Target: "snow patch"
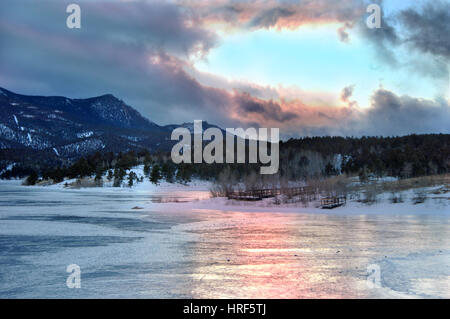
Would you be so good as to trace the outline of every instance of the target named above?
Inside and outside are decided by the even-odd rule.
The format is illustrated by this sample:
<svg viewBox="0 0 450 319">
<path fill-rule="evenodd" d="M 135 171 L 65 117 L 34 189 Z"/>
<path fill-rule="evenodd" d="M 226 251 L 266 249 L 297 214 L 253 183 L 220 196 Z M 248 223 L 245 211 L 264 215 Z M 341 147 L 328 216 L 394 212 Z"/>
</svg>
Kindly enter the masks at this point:
<svg viewBox="0 0 450 319">
<path fill-rule="evenodd" d="M 53 114 L 49 114 L 48 113 L 47 118 L 52 119 L 57 119 L 62 121 L 66 121 L 68 120 L 63 117 L 52 113 Z"/>
<path fill-rule="evenodd" d="M 92 139 L 83 140 L 78 142 L 65 145 L 60 148 L 60 150 L 64 156 L 75 152 L 80 155 L 82 154 L 86 154 L 93 151 L 100 149 L 104 149 L 106 147 L 100 139 L 94 138 L 90 138 Z"/>
<path fill-rule="evenodd" d="M 11 140 L 15 139 L 16 135 L 14 131 L 7 126 L 4 125 L 0 123 L 0 136 L 6 139 Z"/>
<path fill-rule="evenodd" d="M 87 138 L 93 135 L 95 133 L 91 131 L 86 131 L 88 132 L 81 132 L 76 134 L 78 138 Z"/>
<path fill-rule="evenodd" d="M 1 175 L 6 172 L 9 171 L 11 171 L 16 164 L 17 163 L 11 163 L 13 164 L 9 164 L 4 170 L 0 171 L 0 175 Z"/>
</svg>

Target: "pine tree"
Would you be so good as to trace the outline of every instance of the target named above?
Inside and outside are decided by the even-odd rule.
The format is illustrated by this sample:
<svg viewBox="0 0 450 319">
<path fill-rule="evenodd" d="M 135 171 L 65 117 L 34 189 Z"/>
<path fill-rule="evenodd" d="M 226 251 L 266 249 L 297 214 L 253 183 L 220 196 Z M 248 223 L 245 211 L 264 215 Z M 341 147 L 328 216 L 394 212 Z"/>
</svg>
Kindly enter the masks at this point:
<svg viewBox="0 0 450 319">
<path fill-rule="evenodd" d="M 160 178 L 161 180 L 160 168 L 158 164 L 155 164 L 152 169 L 150 177 L 150 181 L 155 184 L 158 185 Z"/>
<path fill-rule="evenodd" d="M 97 169 L 95 177 L 95 179 L 94 179 L 97 186 L 102 186 L 103 184 L 103 172 L 99 169 Z"/>
<path fill-rule="evenodd" d="M 135 178 L 137 181 L 137 175 L 132 171 L 131 171 L 128 176 L 128 186 L 131 187 L 133 186 Z"/>
<path fill-rule="evenodd" d="M 149 161 L 145 161 L 144 166 L 144 174 L 147 178 L 150 174 L 150 163 Z"/>
<path fill-rule="evenodd" d="M 36 171 L 32 170 L 34 171 L 31 171 L 30 175 L 27 177 L 26 182 L 27 185 L 35 185 L 38 179 L 38 175 L 37 175 Z"/>
<path fill-rule="evenodd" d="M 113 177 L 113 174 L 112 170 L 108 170 L 107 178 L 109 182 L 110 181 L 111 181 Z"/>
<path fill-rule="evenodd" d="M 163 164 L 161 171 L 162 171 L 162 175 L 166 180 L 168 182 L 173 183 L 174 171 L 173 167 L 166 162 L 166 163 Z"/>
<path fill-rule="evenodd" d="M 120 187 L 126 174 L 125 170 L 122 168 L 115 168 L 114 176 L 114 180 L 113 185 L 115 187 Z"/>
<path fill-rule="evenodd" d="M 325 167 L 325 173 L 327 176 L 336 175 L 337 172 L 336 171 L 332 164 L 329 161 Z"/>
<path fill-rule="evenodd" d="M 359 173 L 359 180 L 361 183 L 365 183 L 368 182 L 369 178 L 367 170 L 367 168 L 365 167 L 361 169 Z"/>
<path fill-rule="evenodd" d="M 192 174 L 192 172 L 191 170 L 188 166 L 184 165 L 179 165 L 178 168 L 176 176 L 177 181 L 181 183 L 185 183 L 190 182 Z"/>
</svg>

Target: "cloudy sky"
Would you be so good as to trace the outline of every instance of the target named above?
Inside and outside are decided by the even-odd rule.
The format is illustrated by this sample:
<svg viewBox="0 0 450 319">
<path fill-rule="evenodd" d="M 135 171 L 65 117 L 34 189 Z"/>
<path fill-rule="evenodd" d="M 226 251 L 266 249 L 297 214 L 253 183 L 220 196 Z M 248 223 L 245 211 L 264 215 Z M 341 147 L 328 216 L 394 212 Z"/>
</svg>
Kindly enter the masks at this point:
<svg viewBox="0 0 450 319">
<path fill-rule="evenodd" d="M 450 63 L 450 1 L 360 0 L 300 0 L 296 1 L 250 0 L 232 1 L 180 0 L 168 1 L 70 0 L 2 0 L 0 4 L 0 86 L 18 93 L 41 95 L 61 95 L 76 98 L 90 97 L 110 93 L 121 99 L 158 124 L 189 122 L 199 118 L 224 127 L 280 127 L 283 136 L 326 135 L 400 135 L 412 133 L 450 133 L 449 77 Z M 378 2 L 382 9 L 381 29 L 371 29 L 366 26 L 367 5 Z M 66 8 L 69 3 L 77 3 L 81 8 L 81 29 L 68 29 Z"/>
</svg>

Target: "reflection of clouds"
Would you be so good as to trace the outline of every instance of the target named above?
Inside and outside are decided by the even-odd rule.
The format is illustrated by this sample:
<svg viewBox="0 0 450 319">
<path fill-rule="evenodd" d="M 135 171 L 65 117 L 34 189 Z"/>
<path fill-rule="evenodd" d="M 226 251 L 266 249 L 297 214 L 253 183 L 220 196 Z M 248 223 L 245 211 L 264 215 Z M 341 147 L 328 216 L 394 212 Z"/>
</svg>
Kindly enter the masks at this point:
<svg viewBox="0 0 450 319">
<path fill-rule="evenodd" d="M 305 243 L 298 242 L 299 236 L 295 234 L 295 226 L 301 227 L 295 214 L 274 217 L 270 214 L 257 213 L 256 219 L 245 213 L 232 213 L 231 221 L 228 219 L 224 221 L 224 228 L 220 229 L 220 224 L 214 223 L 214 232 L 209 232 L 203 236 L 200 252 L 204 252 L 208 250 L 206 246 L 215 242 L 228 243 L 219 250 L 219 256 L 215 255 L 215 259 L 222 257 L 224 261 L 227 256 L 231 256 L 229 263 L 222 263 L 198 267 L 195 272 L 194 278 L 201 278 L 194 290 L 194 297 L 273 298 L 286 298 L 313 297 L 318 293 L 314 287 L 323 285 L 324 282 L 337 281 L 337 279 L 322 271 L 317 272 L 318 268 L 329 268 L 313 264 L 318 255 L 327 254 L 335 254 L 335 249 L 322 247 L 313 248 L 305 247 Z M 213 292 L 207 289 L 214 285 Z M 203 278 L 200 274 L 206 274 Z M 306 236 L 310 237 L 309 231 Z M 234 221 L 234 225 L 229 223 Z"/>
<path fill-rule="evenodd" d="M 346 298 L 406 296 L 392 287 L 374 290 L 368 289 L 365 283 L 367 277 L 366 266 L 376 261 L 382 261 L 431 247 L 442 245 L 431 234 L 431 230 L 438 231 L 434 222 L 420 220 L 417 216 L 390 217 L 386 216 L 351 216 L 313 215 L 270 213 L 218 212 L 203 210 L 201 214 L 205 221 L 188 226 L 185 230 L 191 229 L 198 237 L 188 251 L 193 260 L 193 268 L 190 272 L 192 283 L 188 289 L 194 298 Z M 397 269 L 391 273 L 396 279 L 402 269 Z M 442 287 L 434 288 L 436 293 L 442 294 Z M 417 233 L 421 233 L 420 244 L 418 240 Z M 380 264 L 383 276 L 383 263 Z"/>
</svg>

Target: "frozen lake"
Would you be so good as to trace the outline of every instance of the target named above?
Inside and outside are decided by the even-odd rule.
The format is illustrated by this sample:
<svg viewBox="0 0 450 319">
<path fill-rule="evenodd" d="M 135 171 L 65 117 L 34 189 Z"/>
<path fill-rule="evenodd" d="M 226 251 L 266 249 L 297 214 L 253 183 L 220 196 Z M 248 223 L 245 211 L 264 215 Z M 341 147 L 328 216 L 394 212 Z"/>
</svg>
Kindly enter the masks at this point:
<svg viewBox="0 0 450 319">
<path fill-rule="evenodd" d="M 153 194 L 144 190 L 114 189 L 69 190 L 41 187 L 24 187 L 2 181 L 0 185 L 0 298 L 266 298 L 380 298 L 401 297 L 422 298 L 437 297 L 450 298 L 450 219 L 448 215 L 412 214 L 365 214 L 361 210 L 361 215 L 264 212 L 247 212 L 236 209 L 189 209 L 184 203 L 170 204 L 171 210 L 162 202 L 176 198 L 181 202 L 209 196 L 206 190 L 182 191 Z M 81 289 L 68 289 L 66 266 L 77 263 L 81 269 Z M 370 288 L 366 285 L 367 269 L 370 264 L 380 268 L 380 287 Z M 146 209 L 132 210 L 133 206 L 142 206 Z"/>
</svg>

